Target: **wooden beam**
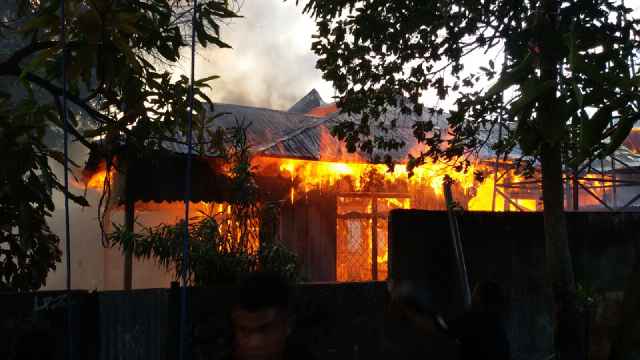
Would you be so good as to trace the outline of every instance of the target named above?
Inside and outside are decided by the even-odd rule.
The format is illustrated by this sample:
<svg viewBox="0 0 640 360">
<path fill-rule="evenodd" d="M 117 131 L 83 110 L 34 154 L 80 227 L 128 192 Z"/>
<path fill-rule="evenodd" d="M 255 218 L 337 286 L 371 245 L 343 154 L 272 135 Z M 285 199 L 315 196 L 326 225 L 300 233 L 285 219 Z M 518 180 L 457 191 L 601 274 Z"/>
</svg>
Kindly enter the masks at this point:
<svg viewBox="0 0 640 360">
<path fill-rule="evenodd" d="M 594 198 L 601 204 L 611 211 L 615 211 L 613 209 L 588 188 L 584 185 L 582 183 L 578 182 L 579 186 L 583 188 L 586 192 Z"/>
<path fill-rule="evenodd" d="M 505 200 L 505 213 L 507 207 L 511 208 L 510 207 L 509 205 L 513 205 L 517 210 L 522 212 L 526 212 L 527 210 L 523 208 L 512 199 L 511 197 L 500 190 L 498 188 L 498 192 Z"/>
<path fill-rule="evenodd" d="M 629 207 L 634 203 L 640 199 L 640 194 L 639 194 L 625 204 L 622 208 L 623 210 Z"/>
<path fill-rule="evenodd" d="M 365 198 L 370 198 L 374 197 L 379 198 L 411 198 L 411 195 L 408 193 L 393 193 L 371 192 L 340 192 L 336 194 L 339 197 Z"/>
<path fill-rule="evenodd" d="M 371 219 L 374 217 L 373 214 L 356 212 L 347 212 L 349 213 L 342 214 L 338 214 L 336 217 L 339 219 Z M 376 218 L 380 219 L 384 219 L 388 218 L 388 212 L 384 212 L 382 213 L 378 212 Z"/>
<path fill-rule="evenodd" d="M 378 254 L 377 248 L 378 244 L 377 233 L 377 219 L 378 221 L 377 212 L 377 198 L 373 196 L 372 201 L 372 217 L 371 226 L 372 252 L 372 280 L 377 282 L 378 278 L 377 258 Z"/>
<path fill-rule="evenodd" d="M 135 202 L 131 196 L 127 196 L 125 204 L 125 228 L 127 232 L 134 233 L 135 211 Z M 132 252 L 125 250 L 124 257 L 124 290 L 132 290 Z"/>
<path fill-rule="evenodd" d="M 574 173 L 572 184 L 573 185 L 572 190 L 573 210 L 578 212 L 579 208 L 579 180 L 577 179 L 578 175 L 578 173 Z"/>
</svg>

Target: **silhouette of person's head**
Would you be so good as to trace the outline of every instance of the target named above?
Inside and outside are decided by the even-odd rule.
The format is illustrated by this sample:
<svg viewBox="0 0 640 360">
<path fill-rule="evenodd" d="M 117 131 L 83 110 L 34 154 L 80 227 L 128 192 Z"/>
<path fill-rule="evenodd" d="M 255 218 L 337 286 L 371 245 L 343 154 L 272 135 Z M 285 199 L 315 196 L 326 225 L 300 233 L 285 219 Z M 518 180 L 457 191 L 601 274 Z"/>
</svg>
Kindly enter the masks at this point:
<svg viewBox="0 0 640 360">
<path fill-rule="evenodd" d="M 290 331 L 289 316 L 290 288 L 287 282 L 276 274 L 263 272 L 254 272 L 243 279 L 237 287 L 231 317 L 233 327 L 234 343 L 234 360 L 274 360 L 281 359 L 285 350 L 287 337 Z"/>
<path fill-rule="evenodd" d="M 506 299 L 503 291 L 500 285 L 493 281 L 484 281 L 477 284 L 473 291 L 471 307 L 473 311 L 484 312 L 497 315 L 501 314 L 505 311 L 506 303 Z"/>
</svg>

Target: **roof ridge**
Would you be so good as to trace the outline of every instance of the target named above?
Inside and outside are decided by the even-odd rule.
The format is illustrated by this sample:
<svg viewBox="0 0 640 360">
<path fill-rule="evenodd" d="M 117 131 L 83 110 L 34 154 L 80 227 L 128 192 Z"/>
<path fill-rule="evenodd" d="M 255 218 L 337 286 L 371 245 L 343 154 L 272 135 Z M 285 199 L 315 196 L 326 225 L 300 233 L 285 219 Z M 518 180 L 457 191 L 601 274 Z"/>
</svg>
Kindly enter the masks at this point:
<svg viewBox="0 0 640 360">
<path fill-rule="evenodd" d="M 245 105 L 236 104 L 224 103 L 213 103 L 214 107 L 214 112 L 215 110 L 216 105 L 221 105 L 234 107 L 238 107 L 257 110 L 265 110 L 271 112 L 279 113 L 287 115 L 302 116 L 309 118 L 318 118 L 316 117 L 310 116 L 306 114 L 300 113 L 294 113 L 281 110 L 272 109 L 264 107 L 260 107 Z"/>
<path fill-rule="evenodd" d="M 328 117 L 311 117 L 315 120 L 314 122 L 296 129 L 290 133 L 275 140 L 269 143 L 256 148 L 255 149 L 256 152 L 263 152 L 268 150 L 279 144 L 292 138 L 310 129 L 315 128 L 326 123 L 332 119 Z"/>
</svg>

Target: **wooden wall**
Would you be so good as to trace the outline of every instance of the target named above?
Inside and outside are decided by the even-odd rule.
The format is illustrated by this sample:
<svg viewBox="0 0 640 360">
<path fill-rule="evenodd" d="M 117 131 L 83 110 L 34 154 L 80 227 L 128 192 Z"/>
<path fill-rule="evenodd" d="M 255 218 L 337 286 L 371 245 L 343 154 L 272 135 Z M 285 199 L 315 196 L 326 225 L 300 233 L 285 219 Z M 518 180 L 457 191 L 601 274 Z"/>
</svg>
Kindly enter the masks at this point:
<svg viewBox="0 0 640 360">
<path fill-rule="evenodd" d="M 336 196 L 318 191 L 311 191 L 302 198 L 296 200 L 292 205 L 289 201 L 281 208 L 280 231 L 280 237 L 284 244 L 297 253 L 302 267 L 302 273 L 304 280 L 318 282 L 336 280 Z"/>
</svg>

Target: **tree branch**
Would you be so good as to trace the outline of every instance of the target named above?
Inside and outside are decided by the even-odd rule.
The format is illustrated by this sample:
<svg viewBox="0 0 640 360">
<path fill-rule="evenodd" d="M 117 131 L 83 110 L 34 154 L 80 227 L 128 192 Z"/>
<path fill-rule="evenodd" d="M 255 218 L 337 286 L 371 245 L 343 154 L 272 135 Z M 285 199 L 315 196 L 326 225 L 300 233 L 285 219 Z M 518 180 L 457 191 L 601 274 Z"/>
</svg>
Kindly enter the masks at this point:
<svg viewBox="0 0 640 360">
<path fill-rule="evenodd" d="M 14 52 L 12 56 L 8 58 L 4 63 L 0 63 L 0 75 L 8 75 L 17 68 L 22 60 L 31 55 L 39 51 L 47 49 L 55 46 L 59 42 L 50 41 L 45 42 L 32 42 L 27 46 L 20 49 Z"/>
<path fill-rule="evenodd" d="M 103 123 L 112 123 L 114 120 L 96 110 L 76 96 L 68 93 L 65 95 L 70 101 L 83 110 L 96 121 Z M 50 92 L 54 96 L 62 96 L 63 92 L 61 88 L 42 78 L 30 72 L 26 72 L 24 76 L 26 80 L 31 82 Z M 20 71 L 16 74 L 11 74 L 18 76 L 22 72 Z"/>
<path fill-rule="evenodd" d="M 5 61 L 0 64 L 0 75 L 14 75 L 15 71 L 19 68 L 21 61 L 30 56 L 40 51 L 52 48 L 58 45 L 59 41 L 43 41 L 37 42 L 33 41 L 28 45 L 16 51 Z M 67 42 L 67 49 L 75 47 L 82 42 L 74 41 L 72 42 Z"/>
<path fill-rule="evenodd" d="M 68 125 L 67 128 L 70 133 L 75 136 L 77 140 L 85 146 L 92 151 L 98 150 L 96 146 L 87 140 L 77 130 L 66 120 Z M 61 116 L 61 119 L 67 119 L 64 117 L 63 110 L 60 100 L 58 96 L 53 96 L 56 107 L 58 111 Z"/>
</svg>

